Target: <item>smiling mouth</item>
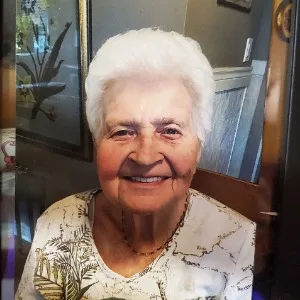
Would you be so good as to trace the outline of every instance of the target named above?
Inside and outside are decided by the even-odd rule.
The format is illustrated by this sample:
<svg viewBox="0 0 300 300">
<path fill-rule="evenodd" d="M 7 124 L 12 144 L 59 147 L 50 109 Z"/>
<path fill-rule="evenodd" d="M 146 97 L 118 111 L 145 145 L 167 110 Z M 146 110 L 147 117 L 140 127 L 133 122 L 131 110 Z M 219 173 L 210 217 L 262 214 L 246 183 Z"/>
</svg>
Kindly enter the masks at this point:
<svg viewBox="0 0 300 300">
<path fill-rule="evenodd" d="M 169 178 L 170 177 L 135 177 L 127 176 L 123 178 L 125 178 L 125 179 L 130 181 L 133 182 L 148 183 L 152 183 L 161 182 Z"/>
</svg>

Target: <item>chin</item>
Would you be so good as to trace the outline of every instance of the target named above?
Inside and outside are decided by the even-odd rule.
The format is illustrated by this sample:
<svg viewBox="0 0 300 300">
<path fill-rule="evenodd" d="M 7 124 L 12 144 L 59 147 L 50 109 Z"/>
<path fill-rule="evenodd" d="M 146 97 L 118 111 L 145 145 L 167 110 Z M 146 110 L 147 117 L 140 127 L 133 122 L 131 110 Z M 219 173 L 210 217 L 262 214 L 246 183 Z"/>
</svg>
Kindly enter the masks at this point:
<svg viewBox="0 0 300 300">
<path fill-rule="evenodd" d="M 184 198 L 188 188 L 188 184 L 168 179 L 158 183 L 134 183 L 127 180 L 120 180 L 113 182 L 102 182 L 101 186 L 107 199 L 109 199 L 111 203 L 129 212 L 141 215 L 148 215 L 156 213 Z"/>
</svg>

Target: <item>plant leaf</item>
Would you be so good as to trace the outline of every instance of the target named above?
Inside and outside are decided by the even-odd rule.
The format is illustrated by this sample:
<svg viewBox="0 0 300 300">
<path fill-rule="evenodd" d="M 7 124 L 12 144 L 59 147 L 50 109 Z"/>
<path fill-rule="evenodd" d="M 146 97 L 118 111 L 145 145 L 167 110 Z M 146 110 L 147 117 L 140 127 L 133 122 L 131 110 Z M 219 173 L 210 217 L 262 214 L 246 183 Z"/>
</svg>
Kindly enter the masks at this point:
<svg viewBox="0 0 300 300">
<path fill-rule="evenodd" d="M 79 284 L 80 283 L 76 282 L 75 278 L 71 272 L 68 272 L 66 275 L 66 279 L 64 289 L 65 287 L 65 299 L 68 300 L 77 300 L 78 298 L 77 299 L 79 292 Z"/>
<path fill-rule="evenodd" d="M 65 244 L 60 245 L 58 246 L 58 250 L 60 250 L 64 252 L 71 252 L 69 247 Z"/>
<path fill-rule="evenodd" d="M 88 273 L 96 271 L 98 267 L 98 264 L 96 263 L 91 263 L 87 265 L 81 270 L 81 277 L 85 278 L 83 277 L 85 276 L 89 276 L 92 274 L 88 274 Z"/>
<path fill-rule="evenodd" d="M 57 39 L 50 54 L 46 64 L 45 65 L 41 79 L 42 82 L 49 82 L 55 76 L 56 68 L 54 67 L 64 39 L 66 34 L 72 23 L 71 22 L 67 22 L 65 26 L 65 28 Z"/>
<path fill-rule="evenodd" d="M 52 96 L 61 92 L 66 88 L 66 84 L 54 85 L 56 84 L 49 84 L 45 83 L 47 84 L 39 84 L 35 86 L 34 86 L 33 90 L 34 89 L 38 95 L 37 102 L 40 103 L 44 100 Z"/>
<path fill-rule="evenodd" d="M 52 239 L 48 241 L 48 244 L 51 246 L 57 246 L 61 244 L 62 242 L 62 238 L 60 237 L 56 237 L 52 238 Z"/>
<path fill-rule="evenodd" d="M 54 69 L 53 67 L 53 77 L 55 77 L 58 73 L 60 69 L 61 65 L 64 61 L 65 60 L 60 60 L 58 64 Z"/>
<path fill-rule="evenodd" d="M 88 285 L 81 289 L 76 299 L 77 300 L 81 299 L 86 291 L 92 286 L 98 282 L 95 282 L 93 283 L 89 285 Z"/>
<path fill-rule="evenodd" d="M 63 287 L 55 282 L 47 278 L 43 277 L 44 276 L 35 275 L 34 278 L 34 284 L 36 288 L 45 299 L 58 300 L 64 300 L 63 289 Z"/>
<path fill-rule="evenodd" d="M 34 85 L 36 83 L 36 79 L 33 73 L 30 68 L 26 63 L 22 62 L 18 62 L 17 65 L 23 68 L 27 74 L 31 76 L 31 81 Z"/>
</svg>

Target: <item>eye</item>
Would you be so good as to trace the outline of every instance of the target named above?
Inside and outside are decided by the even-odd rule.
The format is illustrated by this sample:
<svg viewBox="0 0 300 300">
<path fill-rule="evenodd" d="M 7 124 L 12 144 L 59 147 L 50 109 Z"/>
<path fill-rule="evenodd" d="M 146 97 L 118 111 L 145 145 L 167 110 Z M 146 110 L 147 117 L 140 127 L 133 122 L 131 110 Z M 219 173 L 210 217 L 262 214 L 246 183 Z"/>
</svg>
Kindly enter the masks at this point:
<svg viewBox="0 0 300 300">
<path fill-rule="evenodd" d="M 111 137 L 117 140 L 124 140 L 131 137 L 135 135 L 137 133 L 133 130 L 122 129 L 124 130 L 119 130 L 113 133 Z"/>
<path fill-rule="evenodd" d="M 112 135 L 115 137 L 120 136 L 125 136 L 131 133 L 127 130 L 120 130 L 116 132 Z"/>
<path fill-rule="evenodd" d="M 181 134 L 182 135 L 180 131 L 178 129 L 174 128 L 167 127 L 169 128 L 162 128 L 164 129 L 160 130 L 160 133 L 164 138 L 173 140 L 176 139 L 180 138 Z"/>
<path fill-rule="evenodd" d="M 167 128 L 163 130 L 162 129 L 162 134 L 172 135 L 179 134 L 181 133 L 176 129 L 174 128 Z"/>
</svg>

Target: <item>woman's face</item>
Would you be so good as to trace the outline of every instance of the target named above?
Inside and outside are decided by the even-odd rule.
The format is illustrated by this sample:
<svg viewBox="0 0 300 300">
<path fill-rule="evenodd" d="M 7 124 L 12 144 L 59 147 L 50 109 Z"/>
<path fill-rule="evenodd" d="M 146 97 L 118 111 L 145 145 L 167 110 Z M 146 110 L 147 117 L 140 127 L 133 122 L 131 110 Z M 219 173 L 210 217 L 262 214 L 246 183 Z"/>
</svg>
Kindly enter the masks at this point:
<svg viewBox="0 0 300 300">
<path fill-rule="evenodd" d="M 104 127 L 103 134 L 97 142 L 97 163 L 98 175 L 103 192 L 112 203 L 139 214 L 149 214 L 154 213 L 172 202 L 184 197 L 189 187 L 196 168 L 197 159 L 200 154 L 200 146 L 194 130 L 191 118 L 192 100 L 186 88 L 179 79 L 167 79 L 160 81 L 145 81 L 137 79 L 121 79 L 109 85 L 104 97 Z"/>
</svg>

